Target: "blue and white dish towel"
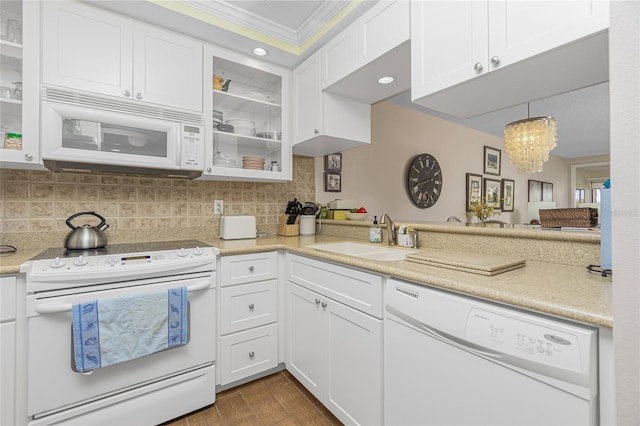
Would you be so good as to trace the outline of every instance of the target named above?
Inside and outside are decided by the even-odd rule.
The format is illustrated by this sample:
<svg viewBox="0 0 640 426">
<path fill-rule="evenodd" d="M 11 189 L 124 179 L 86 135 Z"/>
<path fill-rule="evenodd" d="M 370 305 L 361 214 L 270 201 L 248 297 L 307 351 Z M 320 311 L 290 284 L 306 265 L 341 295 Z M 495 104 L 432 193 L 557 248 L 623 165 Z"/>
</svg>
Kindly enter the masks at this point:
<svg viewBox="0 0 640 426">
<path fill-rule="evenodd" d="M 85 372 L 134 359 L 167 349 L 185 345 L 188 338 L 187 309 L 187 287 L 180 287 L 167 290 L 134 295 L 127 297 L 96 300 L 72 305 L 72 316 L 73 339 L 75 370 L 79 372 Z"/>
</svg>

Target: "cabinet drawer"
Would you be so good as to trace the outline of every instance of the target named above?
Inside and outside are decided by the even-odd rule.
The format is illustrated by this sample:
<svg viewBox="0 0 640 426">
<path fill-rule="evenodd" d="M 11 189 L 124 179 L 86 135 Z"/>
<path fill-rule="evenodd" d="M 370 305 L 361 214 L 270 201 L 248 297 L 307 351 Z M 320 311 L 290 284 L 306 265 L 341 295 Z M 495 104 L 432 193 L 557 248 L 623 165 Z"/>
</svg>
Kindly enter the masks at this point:
<svg viewBox="0 0 640 426">
<path fill-rule="evenodd" d="M 286 275 L 288 280 L 315 291 L 349 306 L 379 318 L 383 316 L 383 305 L 382 301 L 383 287 L 382 277 L 368 273 L 317 260 L 295 255 L 287 255 Z"/>
<path fill-rule="evenodd" d="M 276 367 L 277 363 L 278 333 L 277 323 L 221 337 L 221 353 L 220 358 L 221 386 Z"/>
<path fill-rule="evenodd" d="M 15 310 L 16 312 L 16 277 L 12 276 L 0 277 L 0 321 L 7 321 L 14 320 L 16 315 Z"/>
<path fill-rule="evenodd" d="M 277 252 L 268 252 L 266 253 L 257 253 L 224 257 L 221 258 L 221 287 L 258 281 L 273 279 L 277 277 Z"/>
<path fill-rule="evenodd" d="M 245 284 L 237 286 L 226 287 L 221 289 L 221 335 L 244 330 L 251 328 L 268 324 L 277 321 L 277 280 L 270 280 L 262 282 Z"/>
</svg>

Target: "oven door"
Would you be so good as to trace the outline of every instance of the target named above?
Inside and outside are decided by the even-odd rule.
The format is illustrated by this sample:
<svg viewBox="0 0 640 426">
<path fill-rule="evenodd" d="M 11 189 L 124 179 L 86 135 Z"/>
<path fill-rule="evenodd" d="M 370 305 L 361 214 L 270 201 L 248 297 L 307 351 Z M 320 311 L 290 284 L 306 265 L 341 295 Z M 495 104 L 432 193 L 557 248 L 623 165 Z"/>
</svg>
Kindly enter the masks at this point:
<svg viewBox="0 0 640 426">
<path fill-rule="evenodd" d="M 136 281 L 125 286 L 121 283 L 111 286 L 94 286 L 75 289 L 76 294 L 69 290 L 64 290 L 32 294 L 27 296 L 28 330 L 28 415 L 38 417 L 146 385 L 159 382 L 163 379 L 212 364 L 215 358 L 215 278 L 209 273 L 182 279 L 177 278 Z M 97 369 L 89 373 L 78 373 L 73 370 L 72 331 L 72 317 L 70 309 L 72 304 L 99 299 L 121 297 L 177 287 L 187 286 L 189 306 L 189 340 L 186 345 L 125 362 Z"/>
</svg>

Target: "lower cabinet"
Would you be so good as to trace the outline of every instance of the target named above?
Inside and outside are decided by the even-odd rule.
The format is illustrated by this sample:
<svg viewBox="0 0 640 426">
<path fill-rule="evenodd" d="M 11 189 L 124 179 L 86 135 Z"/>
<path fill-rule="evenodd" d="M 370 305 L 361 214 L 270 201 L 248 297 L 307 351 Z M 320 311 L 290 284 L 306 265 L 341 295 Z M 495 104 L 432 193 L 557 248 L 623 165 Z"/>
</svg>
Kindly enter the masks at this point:
<svg viewBox="0 0 640 426">
<path fill-rule="evenodd" d="M 290 275 L 286 284 L 286 361 L 288 371 L 297 379 L 339 419 L 346 424 L 376 425 L 382 423 L 382 336 L 383 320 L 367 314 L 318 292 L 292 282 Z M 325 270 L 339 269 L 341 277 L 346 273 L 362 274 L 361 272 L 322 262 L 309 260 Z"/>
<path fill-rule="evenodd" d="M 276 252 L 222 257 L 221 262 L 221 274 L 219 340 L 219 349 L 218 368 L 220 375 L 220 385 L 224 386 L 269 370 L 278 366 L 278 328 L 277 299 L 278 289 Z"/>
<path fill-rule="evenodd" d="M 11 425 L 16 424 L 15 412 L 16 398 L 16 296 L 17 289 L 16 277 L 12 276 L 2 276 L 0 279 L 0 375 L 2 379 L 0 382 L 0 425 Z"/>
</svg>

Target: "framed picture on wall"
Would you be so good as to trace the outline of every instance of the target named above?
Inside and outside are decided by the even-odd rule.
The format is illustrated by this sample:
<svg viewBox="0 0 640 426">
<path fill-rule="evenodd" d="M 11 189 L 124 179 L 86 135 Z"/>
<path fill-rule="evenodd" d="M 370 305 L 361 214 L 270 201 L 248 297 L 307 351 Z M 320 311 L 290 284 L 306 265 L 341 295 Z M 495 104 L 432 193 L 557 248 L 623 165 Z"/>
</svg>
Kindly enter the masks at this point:
<svg viewBox="0 0 640 426">
<path fill-rule="evenodd" d="M 508 179 L 502 179 L 502 189 L 501 187 L 502 195 L 501 210 L 504 212 L 514 212 L 515 186 L 515 181 Z"/>
<path fill-rule="evenodd" d="M 502 150 L 487 146 L 484 146 L 484 174 L 499 176 L 501 173 L 501 151 Z"/>
<path fill-rule="evenodd" d="M 470 173 L 466 173 L 466 211 L 471 212 L 471 202 L 475 200 L 478 201 L 482 196 L 482 176 L 480 175 Z"/>
<path fill-rule="evenodd" d="M 542 201 L 542 182 L 534 180 L 528 180 L 528 201 L 533 202 Z"/>
<path fill-rule="evenodd" d="M 331 154 L 325 156 L 325 171 L 329 173 L 340 173 L 342 170 L 342 153 L 335 153 Z"/>
<path fill-rule="evenodd" d="M 553 183 L 546 182 L 542 182 L 542 201 L 553 201 Z"/>
<path fill-rule="evenodd" d="M 487 203 L 496 205 L 495 209 L 500 209 L 501 199 L 501 188 L 502 182 L 499 180 L 484 178 L 484 192 Z"/>
<path fill-rule="evenodd" d="M 324 190 L 326 192 L 341 192 L 341 174 L 335 173 L 325 173 Z"/>
</svg>

